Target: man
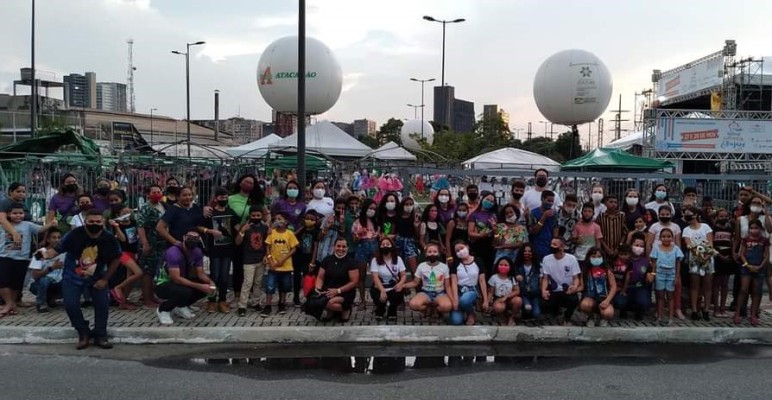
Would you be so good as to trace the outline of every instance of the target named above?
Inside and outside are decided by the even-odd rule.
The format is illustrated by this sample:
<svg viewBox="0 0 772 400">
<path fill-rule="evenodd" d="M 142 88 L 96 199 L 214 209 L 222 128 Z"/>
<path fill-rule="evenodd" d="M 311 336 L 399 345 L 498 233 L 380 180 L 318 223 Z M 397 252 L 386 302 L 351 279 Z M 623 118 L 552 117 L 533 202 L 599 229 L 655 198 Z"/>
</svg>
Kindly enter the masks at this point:
<svg viewBox="0 0 772 400">
<path fill-rule="evenodd" d="M 625 214 L 619 210 L 619 199 L 614 195 L 607 195 L 605 202 L 606 211 L 597 218 L 597 222 L 600 226 L 603 237 L 602 245 L 604 254 L 608 256 L 612 256 L 616 254 L 618 246 L 625 243 L 627 234 Z"/>
<path fill-rule="evenodd" d="M 581 271 L 577 259 L 573 256 L 564 252 L 565 243 L 561 237 L 553 238 L 550 245 L 551 254 L 542 259 L 542 271 L 541 286 L 542 296 L 545 301 L 545 310 L 557 316 L 561 308 L 565 309 L 563 317 L 563 326 L 571 326 L 570 320 L 579 303 L 578 293 L 581 289 L 580 278 Z"/>
<path fill-rule="evenodd" d="M 531 210 L 529 222 L 529 241 L 533 244 L 537 257 L 541 258 L 549 254 L 550 248 L 550 242 L 557 225 L 557 221 L 555 217 L 555 210 L 553 209 L 555 196 L 554 192 L 546 190 L 541 192 L 541 202 L 540 206 Z"/>
<path fill-rule="evenodd" d="M 568 254 L 573 254 L 575 245 L 571 239 L 574 228 L 581 217 L 580 212 L 577 208 L 578 206 L 578 197 L 574 194 L 568 194 L 563 205 L 558 210 L 556 215 L 557 219 L 557 224 L 553 233 L 552 237 L 562 237 L 567 243 L 565 250 Z"/>
<path fill-rule="evenodd" d="M 64 236 L 54 249 L 49 249 L 43 253 L 37 253 L 47 260 L 66 253 L 62 282 L 62 291 L 66 313 L 72 325 L 79 334 L 78 350 L 88 348 L 90 339 L 93 338 L 94 344 L 104 349 L 109 349 L 114 346 L 107 340 L 107 324 L 109 313 L 108 282 L 119 266 L 121 253 L 118 241 L 114 236 L 104 231 L 105 221 L 99 210 L 89 210 L 86 214 L 85 225 L 72 230 Z M 89 330 L 89 322 L 84 319 L 80 303 L 80 299 L 84 292 L 89 292 L 94 308 L 94 328 Z"/>
<path fill-rule="evenodd" d="M 531 210 L 524 206 L 521 200 L 525 192 L 526 184 L 521 180 L 516 180 L 512 183 L 510 204 L 517 208 L 516 209 L 520 210 L 520 215 L 518 219 L 518 223 L 526 227 L 528 219 L 528 215 Z"/>
<path fill-rule="evenodd" d="M 521 201 L 528 210 L 539 207 L 541 204 L 541 195 L 547 188 L 549 177 L 549 172 L 545 169 L 537 169 L 534 174 L 535 182 L 535 187 L 525 193 L 522 198 Z M 555 195 L 554 207 L 562 206 L 562 201 L 559 196 Z"/>
</svg>

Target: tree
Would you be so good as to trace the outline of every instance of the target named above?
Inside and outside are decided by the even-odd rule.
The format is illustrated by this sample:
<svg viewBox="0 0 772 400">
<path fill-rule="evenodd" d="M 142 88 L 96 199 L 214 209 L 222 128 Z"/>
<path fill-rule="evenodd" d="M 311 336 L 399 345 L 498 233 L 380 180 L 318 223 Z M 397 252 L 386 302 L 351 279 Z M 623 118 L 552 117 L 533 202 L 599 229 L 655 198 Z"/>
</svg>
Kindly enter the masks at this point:
<svg viewBox="0 0 772 400">
<path fill-rule="evenodd" d="M 399 145 L 402 145 L 402 141 L 400 135 L 403 123 L 400 119 L 390 118 L 387 122 L 383 124 L 377 132 L 376 137 L 379 144 L 384 144 L 390 141 L 392 141 Z"/>
<path fill-rule="evenodd" d="M 379 147 L 380 147 L 380 143 L 377 141 L 379 140 L 368 135 L 365 135 L 358 138 L 359 141 L 369 147 L 375 149 Z"/>
<path fill-rule="evenodd" d="M 585 153 L 582 149 L 579 136 L 573 134 L 570 130 L 559 135 L 558 139 L 555 142 L 554 151 L 558 154 L 560 159 L 556 159 L 556 161 L 562 162 L 577 158 L 585 154 Z"/>
<path fill-rule="evenodd" d="M 505 147 L 511 147 L 513 143 L 512 136 L 507 123 L 503 119 L 500 114 L 495 118 L 483 118 L 475 124 L 473 131 L 478 141 L 479 149 L 484 152 L 494 150 Z"/>
</svg>

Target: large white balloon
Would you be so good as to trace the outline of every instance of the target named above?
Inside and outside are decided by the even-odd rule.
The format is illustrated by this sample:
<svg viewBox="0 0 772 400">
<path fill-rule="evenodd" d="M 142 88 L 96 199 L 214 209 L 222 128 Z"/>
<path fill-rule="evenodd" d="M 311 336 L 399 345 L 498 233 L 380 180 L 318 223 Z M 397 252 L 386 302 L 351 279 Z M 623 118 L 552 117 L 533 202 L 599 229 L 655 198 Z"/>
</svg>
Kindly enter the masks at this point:
<svg viewBox="0 0 772 400">
<path fill-rule="evenodd" d="M 420 139 L 422 136 L 422 124 L 423 126 L 423 138 L 430 146 L 433 142 L 434 131 L 432 125 L 426 120 L 423 121 L 419 119 L 413 119 L 405 122 L 402 127 L 400 132 L 400 136 L 403 146 L 409 149 L 416 150 L 420 150 L 422 145 L 415 139 Z"/>
<path fill-rule="evenodd" d="M 534 98 L 540 112 L 552 123 L 566 125 L 576 125 L 596 120 L 607 109 L 612 93 L 612 78 L 605 64 L 594 54 L 583 50 L 573 49 L 559 52 L 546 59 L 538 69 L 534 82 Z"/>
<path fill-rule="evenodd" d="M 268 104 L 276 111 L 290 113 L 297 113 L 297 77 L 298 55 L 298 36 L 290 36 L 276 40 L 268 46 L 261 56 L 257 68 L 257 80 L 260 93 Z M 336 103 L 340 95 L 342 87 L 342 73 L 341 68 L 330 49 L 318 39 L 306 37 L 306 113 L 311 115 L 324 113 Z"/>
</svg>

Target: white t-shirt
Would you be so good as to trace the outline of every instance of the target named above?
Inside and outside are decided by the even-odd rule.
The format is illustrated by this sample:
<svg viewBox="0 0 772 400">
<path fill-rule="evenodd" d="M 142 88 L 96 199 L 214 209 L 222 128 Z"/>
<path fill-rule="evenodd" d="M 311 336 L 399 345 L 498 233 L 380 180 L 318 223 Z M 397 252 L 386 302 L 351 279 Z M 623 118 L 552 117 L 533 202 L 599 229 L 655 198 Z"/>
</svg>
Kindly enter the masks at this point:
<svg viewBox="0 0 772 400">
<path fill-rule="evenodd" d="M 534 188 L 531 188 L 525 192 L 523 196 L 520 201 L 523 206 L 530 211 L 541 206 L 542 201 L 541 200 L 542 191 L 539 191 Z M 557 211 L 558 207 L 562 206 L 562 201 L 558 193 L 555 193 L 555 200 L 553 205 L 553 209 Z"/>
<path fill-rule="evenodd" d="M 70 223 L 72 229 L 85 225 L 84 219 L 86 218 L 81 214 L 83 213 L 78 213 L 71 218 Z"/>
<path fill-rule="evenodd" d="M 306 207 L 306 210 L 313 210 L 320 214 L 324 216 L 328 216 L 334 214 L 334 202 L 332 198 L 328 197 L 324 197 L 321 199 L 313 199 L 309 201 Z"/>
<path fill-rule="evenodd" d="M 420 277 L 422 284 L 422 291 L 429 292 L 445 292 L 445 280 L 450 278 L 449 268 L 446 264 L 441 262 L 433 267 L 426 262 L 419 264 L 416 270 L 416 276 Z"/>
<path fill-rule="evenodd" d="M 57 257 L 47 260 L 38 260 L 33 258 L 30 263 L 28 268 L 31 270 L 42 270 L 53 266 L 56 261 L 58 261 L 64 264 L 66 256 L 66 253 L 61 253 Z M 50 278 L 55 282 L 59 283 L 62 279 L 63 273 L 63 264 L 61 268 L 55 269 L 50 272 L 46 276 Z"/>
<path fill-rule="evenodd" d="M 377 259 L 373 258 L 370 264 L 370 273 L 377 273 L 383 285 L 392 285 L 399 281 L 399 277 L 400 273 L 406 271 L 406 268 L 401 258 L 397 256 L 397 262 L 395 263 L 384 260 L 385 264 L 378 264 Z"/>
<path fill-rule="evenodd" d="M 658 212 L 660 207 L 664 205 L 666 205 L 670 207 L 671 208 L 671 212 L 675 212 L 675 209 L 672 203 L 668 202 L 658 203 L 656 201 L 653 201 L 646 203 L 644 207 L 648 209 L 654 210 L 657 214 Z"/>
<path fill-rule="evenodd" d="M 707 235 L 713 232 L 709 225 L 701 223 L 699 229 L 694 229 L 689 226 L 683 229 L 682 238 L 689 238 L 692 244 L 696 245 L 702 242 L 708 243 Z"/>
<path fill-rule="evenodd" d="M 594 212 L 593 221 L 597 220 L 600 215 L 601 214 L 607 210 L 607 208 L 604 204 L 600 203 L 596 205 L 595 204 Z"/>
<path fill-rule="evenodd" d="M 552 291 L 559 292 L 563 292 L 562 285 L 572 285 L 574 276 L 579 275 L 581 272 L 577 259 L 571 254 L 566 254 L 559 260 L 555 258 L 555 255 L 551 254 L 543 258 L 542 262 L 541 277 L 547 276 L 553 279 L 558 286 Z"/>
<path fill-rule="evenodd" d="M 510 277 L 507 277 L 503 279 L 496 273 L 489 278 L 488 283 L 489 287 L 494 288 L 494 297 L 504 297 L 510 294 L 512 290 L 515 285 L 514 279 Z"/>
<path fill-rule="evenodd" d="M 653 234 L 654 236 L 653 246 L 660 244 L 660 233 L 664 228 L 668 228 L 672 230 L 674 235 L 674 241 L 675 243 L 675 238 L 681 235 L 681 231 L 680 226 L 672 222 L 668 223 L 668 226 L 663 226 L 660 222 L 656 222 L 649 228 L 649 232 Z"/>
<path fill-rule="evenodd" d="M 456 265 L 450 269 L 450 273 L 457 275 L 458 282 L 458 286 L 477 286 L 480 273 L 480 269 L 475 260 L 470 264 L 465 264 L 460 262 Z"/>
</svg>

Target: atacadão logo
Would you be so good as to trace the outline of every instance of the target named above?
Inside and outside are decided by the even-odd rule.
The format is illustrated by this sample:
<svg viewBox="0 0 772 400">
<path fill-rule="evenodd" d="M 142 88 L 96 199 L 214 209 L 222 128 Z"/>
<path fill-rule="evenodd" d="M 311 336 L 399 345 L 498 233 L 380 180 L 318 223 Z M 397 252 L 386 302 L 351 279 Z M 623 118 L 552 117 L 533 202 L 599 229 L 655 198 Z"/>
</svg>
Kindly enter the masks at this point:
<svg viewBox="0 0 772 400">
<path fill-rule="evenodd" d="M 271 70 L 271 68 L 269 65 L 260 76 L 260 85 L 273 85 L 273 79 L 290 79 L 297 78 L 299 74 L 295 71 L 285 72 L 278 72 L 274 75 Z M 308 78 L 317 78 L 317 72 L 313 71 L 308 71 L 305 76 Z"/>
</svg>

